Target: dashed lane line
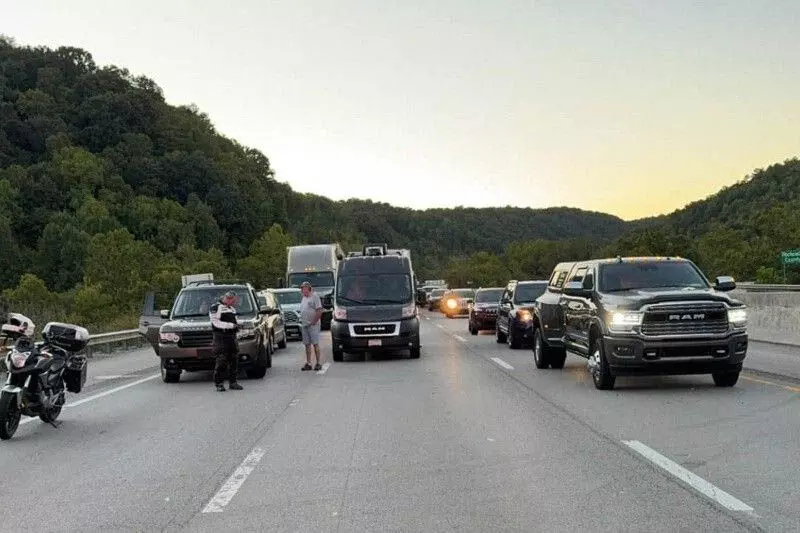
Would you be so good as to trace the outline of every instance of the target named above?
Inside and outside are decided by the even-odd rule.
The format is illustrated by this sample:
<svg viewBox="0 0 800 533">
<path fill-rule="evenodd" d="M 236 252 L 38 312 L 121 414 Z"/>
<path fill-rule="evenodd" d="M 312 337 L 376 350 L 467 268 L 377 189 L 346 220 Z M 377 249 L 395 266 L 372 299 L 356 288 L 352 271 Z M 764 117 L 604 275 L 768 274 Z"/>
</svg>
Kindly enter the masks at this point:
<svg viewBox="0 0 800 533">
<path fill-rule="evenodd" d="M 262 448 L 254 448 L 222 486 L 212 499 L 211 499 L 201 513 L 222 513 L 224 509 L 232 500 L 252 472 L 264 456 L 265 452 Z"/>
<path fill-rule="evenodd" d="M 514 368 L 513 366 L 506 362 L 502 359 L 497 357 L 492 357 L 491 359 L 497 364 L 502 367 L 509 370 L 513 370 Z"/>
</svg>

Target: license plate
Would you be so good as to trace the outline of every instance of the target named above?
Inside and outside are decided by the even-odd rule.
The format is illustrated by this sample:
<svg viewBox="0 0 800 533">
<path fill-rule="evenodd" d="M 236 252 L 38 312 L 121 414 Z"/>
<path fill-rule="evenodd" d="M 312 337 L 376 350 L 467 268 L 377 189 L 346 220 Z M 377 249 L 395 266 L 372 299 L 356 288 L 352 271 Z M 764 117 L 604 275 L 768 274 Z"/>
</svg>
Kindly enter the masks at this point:
<svg viewBox="0 0 800 533">
<path fill-rule="evenodd" d="M 371 339 L 369 340 L 368 341 L 368 346 L 372 347 L 375 346 L 381 346 L 382 344 L 382 340 L 380 339 Z"/>
<path fill-rule="evenodd" d="M 198 349 L 197 352 L 197 357 L 200 358 L 209 358 L 213 357 L 213 349 Z"/>
</svg>

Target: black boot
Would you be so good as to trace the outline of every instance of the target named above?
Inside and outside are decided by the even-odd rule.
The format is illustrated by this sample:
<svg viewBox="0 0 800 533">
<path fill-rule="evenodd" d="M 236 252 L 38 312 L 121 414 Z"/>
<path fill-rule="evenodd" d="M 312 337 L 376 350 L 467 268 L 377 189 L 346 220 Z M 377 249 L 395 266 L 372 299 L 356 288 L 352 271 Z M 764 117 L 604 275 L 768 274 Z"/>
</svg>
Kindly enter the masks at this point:
<svg viewBox="0 0 800 533">
<path fill-rule="evenodd" d="M 223 383 L 218 383 L 220 384 L 216 384 L 216 390 L 219 392 L 225 392 L 226 390 L 226 389 Z"/>
<path fill-rule="evenodd" d="M 232 390 L 243 390 L 243 387 L 236 382 L 233 382 L 229 384 L 229 389 Z"/>
</svg>

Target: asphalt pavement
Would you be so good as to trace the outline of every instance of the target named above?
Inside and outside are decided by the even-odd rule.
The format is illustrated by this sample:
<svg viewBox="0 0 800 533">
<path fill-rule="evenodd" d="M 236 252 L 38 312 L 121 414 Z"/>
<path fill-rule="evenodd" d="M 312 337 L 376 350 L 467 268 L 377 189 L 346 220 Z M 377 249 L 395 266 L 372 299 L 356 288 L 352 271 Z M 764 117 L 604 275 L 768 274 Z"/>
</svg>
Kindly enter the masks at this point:
<svg viewBox="0 0 800 533">
<path fill-rule="evenodd" d="M 595 391 L 583 360 L 570 355 L 563 370 L 536 370 L 529 349 L 511 350 L 489 334 L 469 335 L 466 321 L 423 312 L 421 359 L 389 355 L 327 364 L 322 372 L 301 372 L 302 346 L 294 342 L 275 354 L 273 367 L 263 380 L 241 380 L 246 390 L 216 393 L 208 373 L 185 374 L 180 384 L 162 384 L 154 354 L 148 349 L 91 361 L 88 390 L 69 397 L 59 430 L 35 420 L 24 423 L 13 440 L 0 443 L 0 497 L 5 503 L 0 514 L 1 531 L 355 531 L 797 531 L 800 527 L 800 508 L 797 504 L 800 382 L 769 371 L 744 373 L 736 388 L 715 388 L 710 376 L 618 378 L 615 391 Z M 771 358 L 753 342 L 754 360 Z"/>
</svg>

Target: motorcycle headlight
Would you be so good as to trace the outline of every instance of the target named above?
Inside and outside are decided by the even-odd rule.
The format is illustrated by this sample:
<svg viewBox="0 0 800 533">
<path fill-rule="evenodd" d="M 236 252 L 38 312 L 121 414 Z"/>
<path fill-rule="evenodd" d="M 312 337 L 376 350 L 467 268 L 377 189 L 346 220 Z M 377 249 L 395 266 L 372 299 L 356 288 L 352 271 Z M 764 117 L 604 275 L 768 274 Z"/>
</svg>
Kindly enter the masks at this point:
<svg viewBox="0 0 800 533">
<path fill-rule="evenodd" d="M 609 324 L 609 329 L 614 331 L 629 332 L 635 327 L 642 325 L 643 313 L 639 312 L 632 312 L 626 311 L 624 312 L 617 312 L 611 313 Z"/>
<path fill-rule="evenodd" d="M 160 342 L 165 343 L 178 343 L 180 340 L 180 334 L 173 332 L 162 332 L 159 336 Z"/>
<path fill-rule="evenodd" d="M 407 318 L 411 317 L 416 316 L 417 312 L 417 308 L 415 304 L 411 304 L 402 308 L 402 318 Z"/>
<path fill-rule="evenodd" d="M 237 333 L 237 339 L 246 339 L 255 337 L 255 329 L 251 327 L 241 327 Z"/>
<path fill-rule="evenodd" d="M 728 321 L 735 327 L 741 328 L 747 325 L 747 312 L 745 308 L 737 308 L 733 309 L 729 309 L 727 313 L 728 315 Z"/>
<path fill-rule="evenodd" d="M 11 365 L 15 368 L 20 368 L 24 367 L 27 360 L 30 354 L 28 353 L 12 352 L 10 355 Z"/>
</svg>

